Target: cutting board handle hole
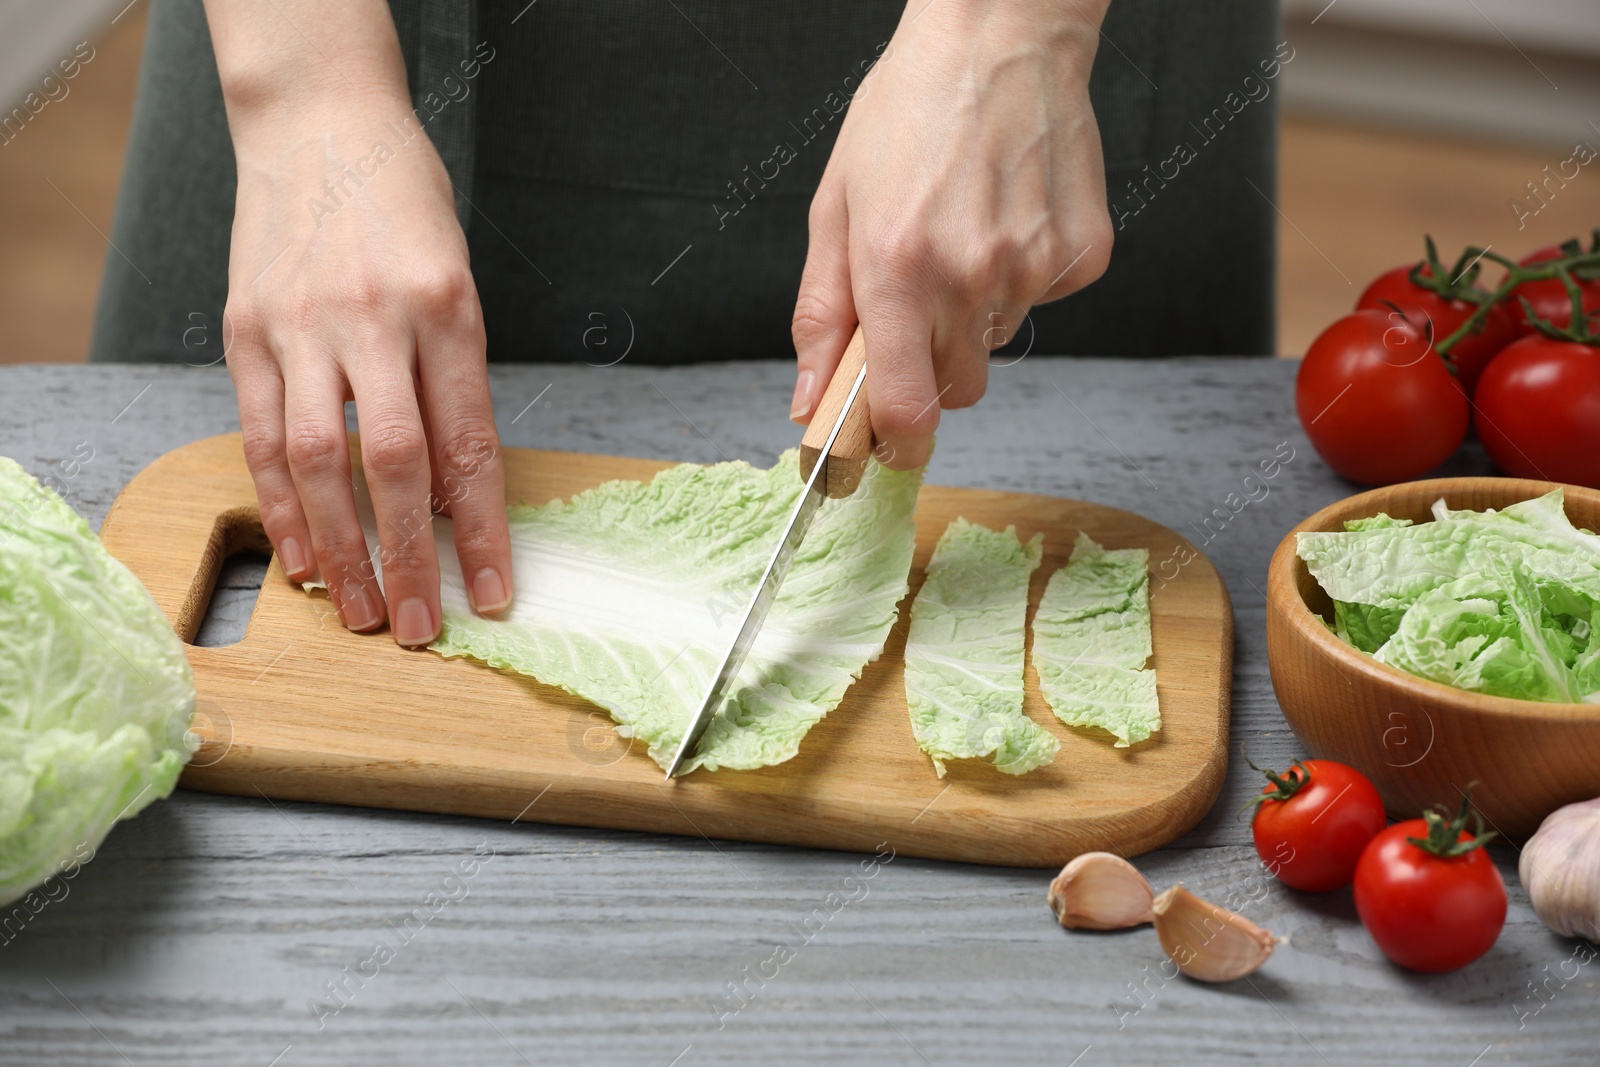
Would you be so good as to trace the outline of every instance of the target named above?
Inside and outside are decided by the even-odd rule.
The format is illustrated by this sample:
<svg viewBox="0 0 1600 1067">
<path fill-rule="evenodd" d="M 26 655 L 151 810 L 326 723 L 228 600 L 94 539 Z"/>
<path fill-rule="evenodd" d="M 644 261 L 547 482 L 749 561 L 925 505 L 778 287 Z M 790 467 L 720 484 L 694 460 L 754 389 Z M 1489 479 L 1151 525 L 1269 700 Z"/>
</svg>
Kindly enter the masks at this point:
<svg viewBox="0 0 1600 1067">
<path fill-rule="evenodd" d="M 271 560 L 271 546 L 260 523 L 258 511 L 252 507 L 233 509 L 218 516 L 189 596 L 189 624 L 181 629 L 191 634 L 190 643 L 202 647 L 222 647 L 238 643 L 244 636 Z"/>
</svg>

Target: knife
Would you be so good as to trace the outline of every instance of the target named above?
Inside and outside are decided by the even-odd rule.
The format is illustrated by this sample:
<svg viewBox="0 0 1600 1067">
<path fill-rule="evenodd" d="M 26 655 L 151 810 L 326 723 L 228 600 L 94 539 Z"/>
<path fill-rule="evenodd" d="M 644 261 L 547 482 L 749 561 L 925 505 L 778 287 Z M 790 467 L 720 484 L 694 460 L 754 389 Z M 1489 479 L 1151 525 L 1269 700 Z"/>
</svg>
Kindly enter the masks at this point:
<svg viewBox="0 0 1600 1067">
<path fill-rule="evenodd" d="M 788 522 L 706 695 L 672 761 L 666 779 L 672 780 L 697 745 L 725 698 L 761 628 L 815 514 L 824 499 L 849 496 L 859 484 L 873 445 L 865 386 L 866 364 L 865 342 L 858 326 L 821 400 L 801 443 L 800 467 L 804 485 Z"/>
</svg>

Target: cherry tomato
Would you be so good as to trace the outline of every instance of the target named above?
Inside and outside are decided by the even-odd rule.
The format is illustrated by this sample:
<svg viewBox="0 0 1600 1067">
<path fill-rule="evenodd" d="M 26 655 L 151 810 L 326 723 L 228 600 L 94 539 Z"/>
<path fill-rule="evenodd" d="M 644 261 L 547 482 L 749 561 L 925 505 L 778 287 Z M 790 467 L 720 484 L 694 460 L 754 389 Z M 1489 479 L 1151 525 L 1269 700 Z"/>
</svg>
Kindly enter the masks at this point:
<svg viewBox="0 0 1600 1067">
<path fill-rule="evenodd" d="M 1296 384 L 1296 407 L 1301 422 L 1316 451 L 1333 469 L 1350 480 L 1368 484 L 1384 484 L 1416 478 L 1448 459 L 1466 438 L 1470 408 L 1465 392 L 1419 329 L 1396 311 L 1361 310 L 1336 321 L 1312 342 L 1300 366 Z"/>
<path fill-rule="evenodd" d="M 1412 281 L 1410 275 L 1414 264 L 1396 268 L 1381 275 L 1370 284 L 1358 300 L 1355 308 L 1388 311 L 1394 306 L 1416 325 L 1431 323 L 1432 337 L 1436 344 L 1453 334 L 1480 306 L 1465 300 L 1447 298 Z M 1482 370 L 1496 354 L 1520 334 L 1503 304 L 1491 309 L 1476 331 L 1465 337 L 1452 348 L 1449 359 L 1455 364 L 1463 389 L 1471 396 Z M 1424 262 L 1421 267 L 1423 275 L 1432 277 L 1431 268 Z"/>
<path fill-rule="evenodd" d="M 1435 814 L 1394 824 L 1371 840 L 1356 866 L 1353 898 L 1362 923 L 1388 958 L 1404 968 L 1431 974 L 1455 970 L 1482 956 L 1494 944 L 1504 923 L 1508 903 L 1503 879 L 1482 845 L 1492 834 L 1465 832 L 1467 801 L 1454 819 Z"/>
<path fill-rule="evenodd" d="M 1511 344 L 1486 370 L 1475 397 L 1477 430 L 1493 462 L 1506 474 L 1600 488 L 1600 348 L 1534 334 Z"/>
<path fill-rule="evenodd" d="M 1261 792 L 1251 826 L 1257 855 L 1279 880 L 1294 888 L 1311 892 L 1324 892 L 1349 885 L 1366 844 L 1385 827 L 1387 821 L 1382 801 L 1374 785 L 1356 769 L 1338 762 L 1315 759 L 1295 762 L 1281 775 L 1265 772 L 1271 781 Z"/>
<path fill-rule="evenodd" d="M 1569 294 L 1559 277 L 1525 282 L 1513 289 L 1506 299 L 1505 305 L 1517 335 L 1533 334 L 1536 330 L 1528 320 L 1520 298 L 1525 298 L 1539 316 L 1559 327 L 1566 328 L 1571 321 L 1571 303 Z M 1586 314 L 1600 310 L 1600 278 L 1584 279 L 1574 275 L 1581 291 L 1583 308 Z M 1560 245 L 1550 245 L 1536 250 L 1519 260 L 1520 265 L 1529 266 L 1561 258 L 1566 254 Z"/>
</svg>

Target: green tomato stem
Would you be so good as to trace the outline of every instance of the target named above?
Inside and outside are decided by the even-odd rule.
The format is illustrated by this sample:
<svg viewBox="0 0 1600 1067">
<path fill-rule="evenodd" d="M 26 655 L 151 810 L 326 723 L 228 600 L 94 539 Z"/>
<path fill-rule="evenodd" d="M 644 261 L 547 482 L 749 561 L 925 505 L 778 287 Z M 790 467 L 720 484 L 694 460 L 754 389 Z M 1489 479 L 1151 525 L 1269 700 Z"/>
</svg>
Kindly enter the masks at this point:
<svg viewBox="0 0 1600 1067">
<path fill-rule="evenodd" d="M 1448 816 L 1436 810 L 1423 812 L 1428 834 L 1426 838 L 1406 837 L 1408 842 L 1430 854 L 1442 858 L 1458 857 L 1481 847 L 1497 835 L 1494 831 L 1485 831 L 1483 817 L 1472 808 L 1470 798 L 1472 783 L 1464 791 L 1461 805 L 1455 816 Z M 1460 839 L 1470 815 L 1475 819 L 1476 828 L 1474 836 L 1464 841 Z"/>
<path fill-rule="evenodd" d="M 1507 272 L 1499 287 L 1453 332 L 1434 347 L 1448 362 L 1451 351 L 1462 339 L 1477 332 L 1492 309 L 1504 301 L 1514 288 L 1526 282 L 1561 277 L 1573 295 L 1576 324 L 1582 326 L 1581 295 L 1570 275 L 1570 271 L 1590 267 L 1600 267 L 1600 251 L 1593 251 L 1572 255 L 1531 266 L 1520 265 L 1502 256 L 1484 250 L 1478 253 L 1480 258 L 1487 258 L 1504 266 Z M 1550 331 L 1557 329 L 1544 322 Z"/>
<path fill-rule="evenodd" d="M 1298 759 L 1292 759 L 1290 768 L 1281 775 L 1255 764 L 1246 754 L 1246 762 L 1255 770 L 1265 775 L 1275 788 L 1271 791 L 1264 791 L 1252 797 L 1240 811 L 1250 810 L 1268 801 L 1286 801 L 1293 797 L 1299 790 L 1310 782 L 1312 772 Z"/>
</svg>

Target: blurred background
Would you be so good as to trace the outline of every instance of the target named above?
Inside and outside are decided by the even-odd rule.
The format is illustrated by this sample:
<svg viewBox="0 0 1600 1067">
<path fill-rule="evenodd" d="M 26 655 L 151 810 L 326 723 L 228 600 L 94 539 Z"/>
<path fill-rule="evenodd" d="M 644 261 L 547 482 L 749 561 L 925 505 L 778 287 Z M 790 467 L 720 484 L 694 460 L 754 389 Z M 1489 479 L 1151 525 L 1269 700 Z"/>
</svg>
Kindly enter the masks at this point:
<svg viewBox="0 0 1600 1067">
<path fill-rule="evenodd" d="M 1543 184 L 1581 143 L 1600 152 L 1600 0 L 1284 0 L 1285 35 L 1297 52 L 1280 79 L 1284 105 L 1279 182 L 1278 353 L 1297 357 L 1323 326 L 1350 309 L 1367 281 L 1385 269 L 1420 258 L 1423 233 L 1433 234 L 1447 262 L 1468 242 L 1512 256 L 1600 227 L 1600 160 L 1580 168 L 1577 177 Z M 85 40 L 94 51 L 63 97 L 51 101 L 19 129 L 0 131 L 0 362 L 79 362 L 86 356 L 96 294 L 111 225 L 149 0 L 70 0 L 66 3 L 0 0 L 0 119 L 11 113 L 55 63 Z M 1540 186 L 1542 201 L 1531 198 L 1530 183 Z"/>
</svg>

